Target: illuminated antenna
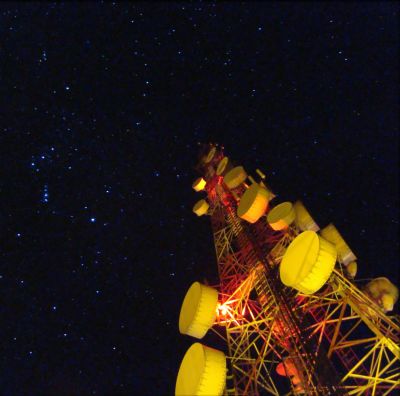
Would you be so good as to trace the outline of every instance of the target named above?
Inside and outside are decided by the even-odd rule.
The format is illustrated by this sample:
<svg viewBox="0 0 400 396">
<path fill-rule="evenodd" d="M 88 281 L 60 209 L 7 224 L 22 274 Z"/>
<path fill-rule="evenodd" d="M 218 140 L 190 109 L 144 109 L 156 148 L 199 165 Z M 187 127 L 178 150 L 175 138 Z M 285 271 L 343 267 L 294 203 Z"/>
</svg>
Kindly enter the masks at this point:
<svg viewBox="0 0 400 396">
<path fill-rule="evenodd" d="M 392 313 L 399 296 L 398 288 L 388 279 L 383 277 L 373 279 L 359 288 L 354 281 L 357 271 L 357 258 L 337 228 L 332 223 L 321 229 L 302 202 L 275 202 L 275 196 L 267 185 L 265 172 L 255 169 L 261 181 L 256 181 L 245 169 L 224 155 L 222 146 L 211 144 L 201 154 L 197 168 L 201 174 L 191 187 L 204 197 L 194 205 L 193 212 L 198 216 L 208 215 L 212 226 L 219 278 L 219 284 L 213 288 L 195 281 L 187 292 L 182 305 L 179 320 L 179 329 L 182 334 L 201 340 L 212 330 L 225 341 L 225 348 L 211 346 L 196 342 L 189 348 L 182 360 L 176 382 L 176 395 L 317 395 L 396 395 L 400 393 L 400 318 Z"/>
</svg>

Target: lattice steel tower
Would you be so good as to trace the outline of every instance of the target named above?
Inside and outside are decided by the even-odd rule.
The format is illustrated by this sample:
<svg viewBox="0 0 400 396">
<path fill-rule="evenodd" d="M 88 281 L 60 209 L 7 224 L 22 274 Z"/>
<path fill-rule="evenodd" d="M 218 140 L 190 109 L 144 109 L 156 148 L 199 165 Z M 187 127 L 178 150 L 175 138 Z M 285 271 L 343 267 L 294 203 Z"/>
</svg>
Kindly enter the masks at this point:
<svg viewBox="0 0 400 396">
<path fill-rule="evenodd" d="M 179 329 L 181 333 L 200 339 L 211 329 L 226 340 L 226 353 L 197 342 L 190 347 L 183 358 L 176 381 L 176 395 L 318 395 L 394 395 L 400 393 L 400 316 L 389 314 L 398 298 L 398 289 L 386 278 L 377 278 L 360 288 L 353 281 L 357 271 L 356 257 L 333 224 L 320 228 L 300 201 L 276 203 L 275 196 L 265 182 L 265 175 L 257 168 L 258 181 L 249 175 L 242 166 L 235 166 L 218 145 L 209 144 L 201 148 L 197 169 L 201 175 L 193 184 L 194 190 L 205 192 L 207 196 L 196 203 L 192 211 L 199 216 L 208 215 L 211 219 L 220 283 L 214 287 L 195 282 L 189 289 L 183 301 L 179 319 Z"/>
</svg>

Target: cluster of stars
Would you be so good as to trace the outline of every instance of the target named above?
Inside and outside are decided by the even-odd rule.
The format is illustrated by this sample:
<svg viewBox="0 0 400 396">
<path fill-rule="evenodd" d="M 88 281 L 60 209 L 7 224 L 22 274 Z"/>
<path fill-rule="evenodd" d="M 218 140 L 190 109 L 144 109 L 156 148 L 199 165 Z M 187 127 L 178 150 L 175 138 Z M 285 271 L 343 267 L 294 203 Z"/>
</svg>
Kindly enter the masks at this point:
<svg viewBox="0 0 400 396">
<path fill-rule="evenodd" d="M 48 186 L 46 183 L 43 188 L 42 198 L 42 202 L 44 203 L 48 203 L 49 201 L 49 197 Z"/>
</svg>

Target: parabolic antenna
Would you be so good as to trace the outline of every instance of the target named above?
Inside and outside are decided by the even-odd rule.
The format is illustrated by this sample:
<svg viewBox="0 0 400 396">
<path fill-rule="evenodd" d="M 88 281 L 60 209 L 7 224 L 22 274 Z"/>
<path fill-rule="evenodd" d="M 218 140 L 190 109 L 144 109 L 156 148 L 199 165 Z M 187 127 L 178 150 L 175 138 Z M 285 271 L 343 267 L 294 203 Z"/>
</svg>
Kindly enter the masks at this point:
<svg viewBox="0 0 400 396">
<path fill-rule="evenodd" d="M 295 212 L 293 206 L 291 202 L 283 202 L 275 207 L 269 212 L 267 216 L 267 220 L 272 229 L 278 231 L 286 229 L 292 224 L 295 219 Z"/>
<path fill-rule="evenodd" d="M 232 169 L 225 175 L 223 180 L 226 185 L 229 189 L 233 189 L 237 187 L 243 183 L 246 179 L 247 178 L 247 174 L 243 167 L 239 166 Z"/>
<path fill-rule="evenodd" d="M 210 163 L 212 160 L 216 152 L 216 147 L 214 147 L 216 146 L 212 147 L 207 155 L 206 160 L 205 158 L 205 163 Z"/>
<path fill-rule="evenodd" d="M 201 177 L 200 177 L 194 181 L 192 185 L 192 188 L 197 192 L 204 190 L 206 183 L 206 181 Z"/>
<path fill-rule="evenodd" d="M 198 216 L 201 216 L 207 213 L 209 206 L 208 202 L 203 199 L 201 199 L 195 204 L 193 208 L 193 212 Z"/>
<path fill-rule="evenodd" d="M 366 286 L 366 290 L 369 295 L 375 300 L 376 300 L 383 310 L 386 312 L 392 311 L 394 305 L 397 301 L 399 296 L 399 292 L 397 287 L 386 277 L 378 277 L 369 282 Z"/>
<path fill-rule="evenodd" d="M 217 175 L 225 175 L 228 171 L 232 169 L 232 165 L 228 157 L 224 157 L 219 163 L 216 172 Z"/>
<path fill-rule="evenodd" d="M 213 288 L 202 284 L 198 282 L 194 282 L 187 292 L 183 301 L 179 318 L 179 329 L 180 333 L 192 336 L 199 339 L 203 338 L 206 333 L 212 326 L 215 320 L 218 301 L 218 292 Z"/>
<path fill-rule="evenodd" d="M 247 189 L 241 198 L 237 211 L 237 215 L 241 218 L 251 223 L 255 223 L 266 211 L 268 207 L 269 201 L 269 194 L 268 190 L 256 183 L 254 183 Z"/>
<path fill-rule="evenodd" d="M 293 240 L 287 249 L 283 257 L 280 267 L 280 280 L 287 286 L 292 287 L 305 294 L 312 294 L 319 290 L 326 282 L 329 278 L 333 270 L 337 255 L 336 250 L 332 244 L 321 237 L 313 231 L 304 231 Z"/>
<path fill-rule="evenodd" d="M 226 375 L 226 358 L 223 352 L 203 345 L 199 343 L 194 343 L 187 351 L 181 363 L 177 378 L 175 392 L 175 396 L 222 396 L 225 387 Z"/>
</svg>

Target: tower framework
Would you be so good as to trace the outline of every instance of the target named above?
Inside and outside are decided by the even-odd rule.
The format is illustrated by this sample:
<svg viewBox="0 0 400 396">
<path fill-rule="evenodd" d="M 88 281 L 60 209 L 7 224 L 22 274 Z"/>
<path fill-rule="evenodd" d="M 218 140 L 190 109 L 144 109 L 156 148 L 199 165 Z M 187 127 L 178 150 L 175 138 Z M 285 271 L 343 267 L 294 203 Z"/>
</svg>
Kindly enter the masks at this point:
<svg viewBox="0 0 400 396">
<path fill-rule="evenodd" d="M 214 368 L 216 380 L 207 368 L 207 360 L 200 370 L 193 357 L 196 376 L 181 374 L 189 369 L 182 363 L 177 382 L 176 394 L 275 395 L 289 394 L 298 395 L 393 395 L 400 391 L 400 321 L 398 315 L 390 315 L 398 296 L 398 289 L 387 278 L 379 278 L 360 288 L 353 281 L 357 267 L 355 255 L 332 224 L 321 230 L 301 202 L 275 204 L 275 196 L 267 185 L 264 173 L 257 169 L 259 181 L 247 174 L 243 167 L 235 166 L 218 145 L 209 145 L 201 152 L 197 169 L 202 176 L 193 183 L 194 190 L 206 192 L 206 198 L 195 204 L 194 211 L 198 216 L 208 215 L 211 220 L 219 279 L 215 294 L 205 288 L 184 302 L 180 316 L 180 331 L 201 339 L 207 331 L 214 331 L 226 341 L 225 364 L 221 364 L 220 355 L 209 362 L 218 361 L 220 369 Z M 181 320 L 188 324 L 181 328 Z M 220 384 L 223 378 L 224 386 L 212 384 Z"/>
</svg>

